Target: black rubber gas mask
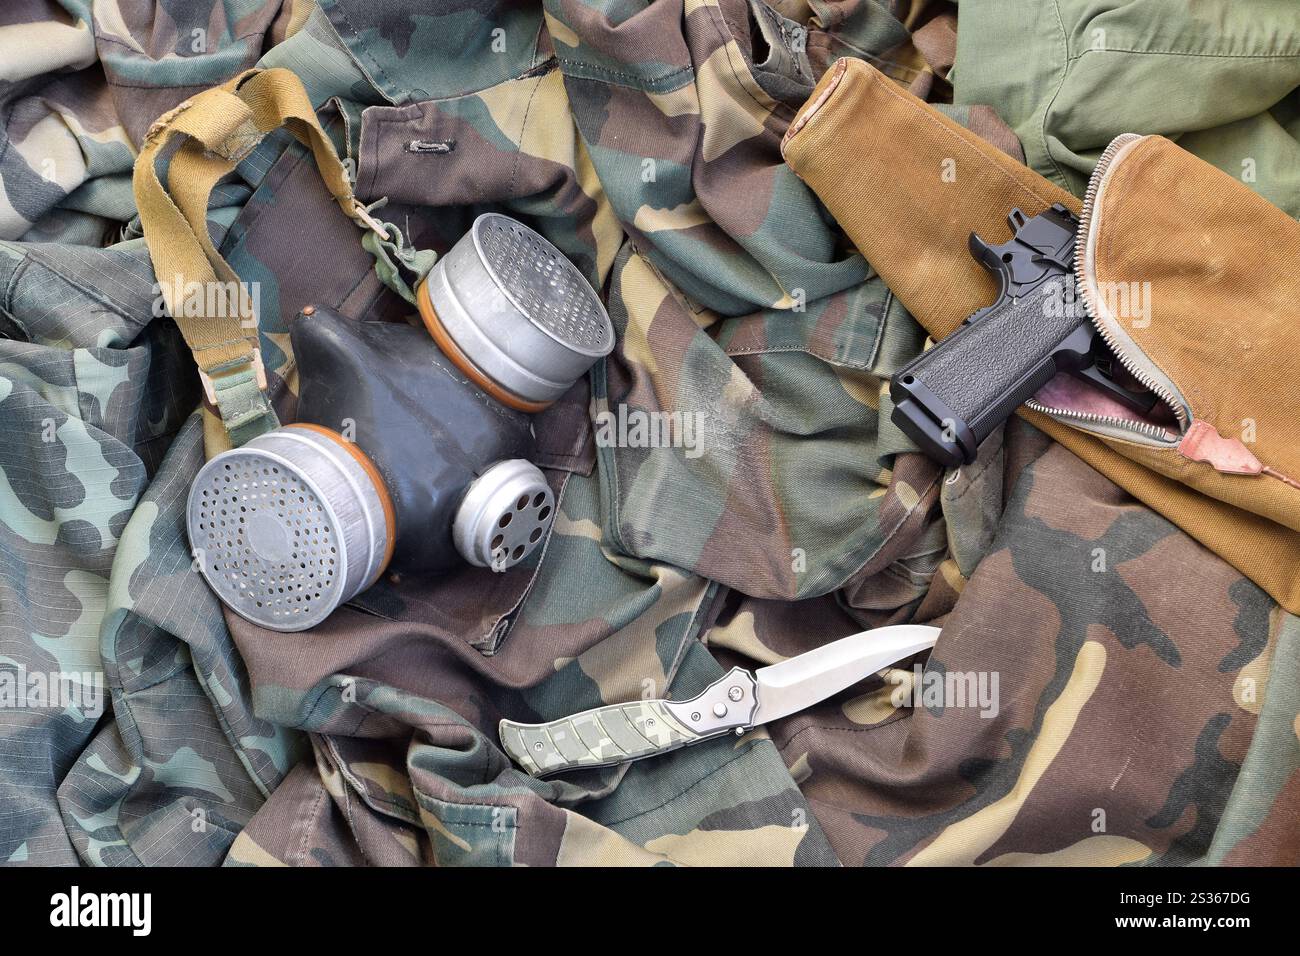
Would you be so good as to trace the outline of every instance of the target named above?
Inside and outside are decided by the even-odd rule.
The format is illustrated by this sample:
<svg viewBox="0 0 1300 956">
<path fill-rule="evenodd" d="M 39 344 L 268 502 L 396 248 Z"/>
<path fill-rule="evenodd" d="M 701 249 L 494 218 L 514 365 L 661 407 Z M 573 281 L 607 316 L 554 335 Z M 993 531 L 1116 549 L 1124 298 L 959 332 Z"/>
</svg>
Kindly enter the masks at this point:
<svg viewBox="0 0 1300 956">
<path fill-rule="evenodd" d="M 523 560 L 545 539 L 555 515 L 555 499 L 542 473 L 530 460 L 535 449 L 530 415 L 556 399 L 614 344 L 613 328 L 596 294 L 575 267 L 545 239 L 510 218 L 488 213 L 440 261 L 417 292 L 425 330 L 402 324 L 353 321 L 325 308 L 306 308 L 290 332 L 300 383 L 297 420 L 211 459 L 199 473 L 190 491 L 187 528 L 202 574 L 221 600 L 240 615 L 271 630 L 296 631 L 312 627 L 373 583 L 389 566 L 414 575 L 441 572 L 462 562 L 503 570 Z"/>
</svg>

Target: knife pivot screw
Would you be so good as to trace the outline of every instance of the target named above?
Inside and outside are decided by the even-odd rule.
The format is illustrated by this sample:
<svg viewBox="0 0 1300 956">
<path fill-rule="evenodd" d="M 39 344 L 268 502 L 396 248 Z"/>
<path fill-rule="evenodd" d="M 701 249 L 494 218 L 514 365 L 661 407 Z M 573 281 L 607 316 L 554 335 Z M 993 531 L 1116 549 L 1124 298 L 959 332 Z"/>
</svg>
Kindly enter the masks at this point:
<svg viewBox="0 0 1300 956">
<path fill-rule="evenodd" d="M 716 702 L 713 707 L 713 712 L 716 717 L 721 718 L 725 716 L 727 712 L 727 708 L 725 704 L 721 702 Z"/>
<path fill-rule="evenodd" d="M 739 686 L 731 686 L 728 691 L 728 696 L 731 701 L 738 702 L 743 698 L 744 694 L 743 689 Z"/>
</svg>

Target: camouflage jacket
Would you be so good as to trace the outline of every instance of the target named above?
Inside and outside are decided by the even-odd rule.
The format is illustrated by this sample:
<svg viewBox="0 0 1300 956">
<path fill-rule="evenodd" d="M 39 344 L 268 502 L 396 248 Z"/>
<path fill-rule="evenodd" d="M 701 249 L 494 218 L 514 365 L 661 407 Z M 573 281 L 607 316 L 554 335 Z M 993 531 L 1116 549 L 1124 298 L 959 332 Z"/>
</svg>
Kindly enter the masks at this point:
<svg viewBox="0 0 1300 956">
<path fill-rule="evenodd" d="M 8 57 L 0 92 L 0 403 L 0 861 L 73 864 L 806 864 L 1286 862 L 1298 857 L 1300 626 L 1252 583 L 1043 435 L 1020 423 L 989 441 L 976 464 L 946 476 L 891 425 L 885 378 L 922 347 L 924 335 L 780 158 L 779 141 L 818 77 L 839 56 L 864 56 L 922 95 L 950 100 L 955 14 L 949 5 L 901 0 L 667 0 L 417 4 L 398 0 L 20 1 L 0 13 L 0 49 L 40 37 L 39 53 Z M 273 634 L 223 612 L 192 567 L 184 526 L 184 496 L 204 456 L 198 385 L 174 324 L 157 314 L 153 272 L 133 218 L 129 171 L 145 128 L 183 98 L 255 64 L 293 69 L 356 172 L 356 190 L 422 246 L 445 250 L 484 208 L 504 210 L 542 231 L 604 292 L 619 337 L 615 353 L 537 421 L 540 460 L 559 499 L 557 523 L 539 557 L 501 574 L 469 567 L 430 581 L 390 575 L 310 633 Z M 944 634 L 923 670 L 895 671 L 745 737 L 714 740 L 655 760 L 538 781 L 513 768 L 495 740 L 498 719 L 547 720 L 607 702 L 695 694 L 732 664 L 768 664 L 869 626 L 905 621 L 942 623 Z M 282 421 L 292 419 L 295 381 L 286 328 L 302 305 L 322 301 L 361 321 L 401 320 L 410 307 L 385 289 L 302 149 L 274 135 L 214 192 L 209 225 L 240 278 L 260 283 L 262 344 Z M 599 439 L 601 417 L 676 416 L 682 440 L 667 446 Z M 944 106 L 957 119 L 1017 156 L 1020 142 L 986 104 Z M 73 675 L 68 701 L 37 700 L 38 677 Z"/>
</svg>

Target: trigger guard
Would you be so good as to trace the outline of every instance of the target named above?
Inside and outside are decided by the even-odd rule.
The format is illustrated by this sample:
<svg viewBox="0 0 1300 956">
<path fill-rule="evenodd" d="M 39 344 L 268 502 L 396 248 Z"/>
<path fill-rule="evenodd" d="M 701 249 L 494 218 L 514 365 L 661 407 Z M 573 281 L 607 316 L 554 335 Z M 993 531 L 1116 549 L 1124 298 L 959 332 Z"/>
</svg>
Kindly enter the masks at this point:
<svg viewBox="0 0 1300 956">
<path fill-rule="evenodd" d="M 1003 261 L 997 249 L 981 238 L 976 232 L 972 231 L 968 239 L 968 248 L 973 258 L 997 279 L 999 286 L 996 302 L 1010 295 L 1012 283 L 1011 265 Z"/>
</svg>

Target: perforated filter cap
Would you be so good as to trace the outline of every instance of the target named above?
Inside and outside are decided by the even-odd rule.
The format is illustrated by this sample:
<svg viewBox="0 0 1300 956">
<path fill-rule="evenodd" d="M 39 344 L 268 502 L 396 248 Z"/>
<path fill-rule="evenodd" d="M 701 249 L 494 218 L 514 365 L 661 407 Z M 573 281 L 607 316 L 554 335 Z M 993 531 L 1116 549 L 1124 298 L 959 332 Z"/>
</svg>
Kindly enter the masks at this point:
<svg viewBox="0 0 1300 956">
<path fill-rule="evenodd" d="M 258 437 L 239 448 L 216 456 L 202 468 L 190 489 L 187 520 L 189 537 L 201 573 L 221 601 L 244 618 L 274 631 L 299 631 L 318 625 L 339 605 L 375 582 L 392 552 L 391 504 L 363 465 L 360 456 L 349 451 L 339 435 L 291 425 Z"/>
<path fill-rule="evenodd" d="M 500 571 L 519 563 L 541 544 L 554 519 L 555 503 L 553 494 L 542 472 L 534 464 L 522 459 L 511 459 L 494 464 L 468 487 L 453 523 L 453 539 L 460 554 L 472 564 Z"/>
<path fill-rule="evenodd" d="M 579 270 L 551 243 L 531 229 L 506 216 L 489 212 L 477 218 L 471 229 L 436 265 L 420 288 L 420 308 L 426 324 L 440 344 L 454 352 L 452 359 L 464 359 L 476 372 L 524 404 L 546 404 L 558 398 L 599 358 L 611 352 L 615 341 L 613 327 L 598 295 Z"/>
</svg>

